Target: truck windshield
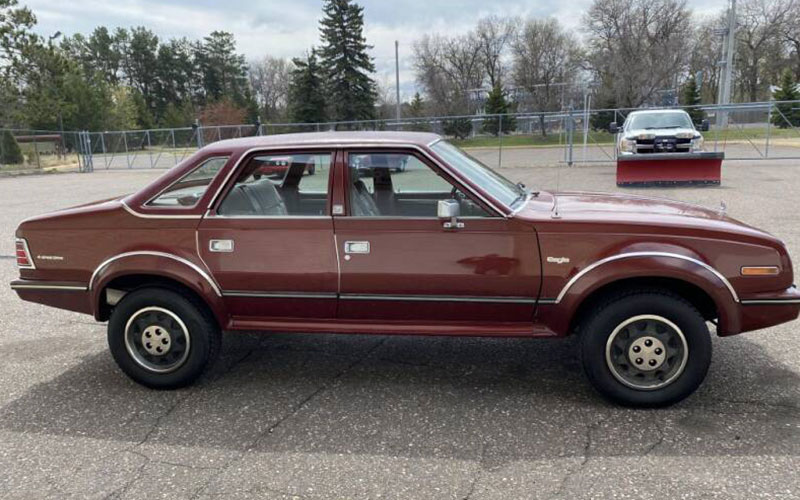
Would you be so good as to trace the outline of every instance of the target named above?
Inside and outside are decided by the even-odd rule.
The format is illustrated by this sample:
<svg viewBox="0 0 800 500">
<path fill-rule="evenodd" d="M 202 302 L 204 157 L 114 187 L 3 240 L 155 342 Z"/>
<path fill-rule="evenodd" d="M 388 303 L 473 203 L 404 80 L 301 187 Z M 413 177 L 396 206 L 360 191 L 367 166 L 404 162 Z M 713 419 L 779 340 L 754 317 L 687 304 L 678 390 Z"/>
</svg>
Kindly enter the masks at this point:
<svg viewBox="0 0 800 500">
<path fill-rule="evenodd" d="M 644 113 L 632 115 L 629 119 L 631 124 L 627 127 L 628 130 L 645 129 L 691 128 L 694 128 L 688 115 L 683 113 L 663 112 L 654 112 L 652 113 Z"/>
<path fill-rule="evenodd" d="M 525 200 L 527 193 L 523 187 L 507 179 L 455 146 L 445 141 L 439 141 L 432 146 L 432 150 L 446 162 L 461 173 L 476 185 L 483 189 L 494 198 L 506 206 L 511 207 L 521 201 Z"/>
</svg>

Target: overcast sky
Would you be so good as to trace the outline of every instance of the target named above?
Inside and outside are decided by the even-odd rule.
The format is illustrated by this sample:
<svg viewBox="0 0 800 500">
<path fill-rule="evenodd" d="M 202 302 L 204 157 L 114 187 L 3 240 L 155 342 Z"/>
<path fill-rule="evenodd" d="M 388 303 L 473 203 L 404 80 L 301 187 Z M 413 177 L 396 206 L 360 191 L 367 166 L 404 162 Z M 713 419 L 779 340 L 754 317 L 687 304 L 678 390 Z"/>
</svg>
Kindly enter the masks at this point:
<svg viewBox="0 0 800 500">
<path fill-rule="evenodd" d="M 185 36 L 194 39 L 201 38 L 213 30 L 222 30 L 234 33 L 240 50 L 250 60 L 266 54 L 288 58 L 299 56 L 311 46 L 319 44 L 318 21 L 321 16 L 322 0 L 19 0 L 34 11 L 38 19 L 37 31 L 46 37 L 58 31 L 67 35 L 90 32 L 97 26 L 117 27 L 146 26 L 162 38 Z M 477 19 L 485 15 L 554 16 L 569 28 L 577 30 L 581 16 L 592 0 L 395 0 L 360 0 L 365 9 L 366 36 L 376 63 L 379 81 L 394 88 L 394 40 L 400 41 L 401 88 L 404 95 L 414 92 L 414 79 L 410 58 L 412 42 L 426 33 L 436 32 L 450 34 L 466 31 L 474 25 Z M 713 12 L 727 5 L 727 0 L 689 0 L 690 5 L 699 15 Z"/>
</svg>

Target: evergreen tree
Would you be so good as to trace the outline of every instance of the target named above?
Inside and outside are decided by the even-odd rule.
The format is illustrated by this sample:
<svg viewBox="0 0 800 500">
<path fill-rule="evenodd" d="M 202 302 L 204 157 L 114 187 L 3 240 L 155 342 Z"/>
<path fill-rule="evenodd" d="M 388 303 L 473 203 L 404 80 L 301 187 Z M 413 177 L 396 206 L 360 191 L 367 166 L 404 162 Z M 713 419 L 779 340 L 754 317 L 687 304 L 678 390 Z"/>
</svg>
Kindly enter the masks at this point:
<svg viewBox="0 0 800 500">
<path fill-rule="evenodd" d="M 775 109 L 772 114 L 772 123 L 781 128 L 788 128 L 791 126 L 800 126 L 800 103 L 794 102 L 775 105 Z M 794 80 L 791 70 L 787 67 L 782 74 L 780 87 L 773 92 L 773 100 L 778 101 L 795 101 L 800 100 L 800 92 L 797 84 Z"/>
<path fill-rule="evenodd" d="M 497 136 L 501 133 L 510 133 L 516 129 L 516 121 L 514 117 L 508 115 L 510 111 L 508 102 L 506 101 L 504 93 L 500 85 L 496 84 L 491 91 L 488 96 L 484 111 L 488 115 L 505 115 L 507 116 L 493 116 L 485 119 L 483 123 L 483 131 L 491 134 Z"/>
<path fill-rule="evenodd" d="M 326 102 L 321 75 L 321 70 L 316 57 L 316 53 L 313 48 L 305 59 L 293 58 L 294 68 L 291 72 L 291 76 L 288 93 L 288 106 L 290 119 L 295 122 L 304 123 L 317 123 L 327 121 L 326 108 Z"/>
<path fill-rule="evenodd" d="M 408 117 L 415 119 L 411 125 L 410 129 L 414 131 L 419 131 L 426 132 L 431 130 L 431 126 L 429 122 L 419 119 L 424 117 L 425 111 L 425 103 L 419 93 L 417 91 L 408 106 Z"/>
<path fill-rule="evenodd" d="M 701 102 L 700 92 L 694 75 L 691 75 L 685 84 L 682 90 L 682 102 L 685 107 L 684 110 L 690 115 L 691 119 L 694 124 L 700 124 L 705 118 L 705 111 L 697 107 Z"/>
<path fill-rule="evenodd" d="M 443 131 L 445 135 L 454 137 L 458 139 L 466 139 L 472 131 L 472 121 L 468 118 L 455 118 L 443 121 Z"/>
<path fill-rule="evenodd" d="M 363 8 L 350 0 L 326 0 L 323 9 L 324 16 L 320 23 L 322 47 L 319 52 L 321 65 L 324 70 L 327 84 L 327 94 L 330 100 L 331 119 L 339 121 L 371 119 L 375 117 L 376 85 L 370 74 L 376 72 L 372 59 L 366 52 L 372 47 L 367 45 L 363 33 L 364 24 Z"/>
<path fill-rule="evenodd" d="M 11 164 L 19 164 L 23 163 L 23 156 L 19 146 L 14 136 L 7 130 L 3 130 L 0 136 L 0 164 L 4 165 Z"/>
</svg>

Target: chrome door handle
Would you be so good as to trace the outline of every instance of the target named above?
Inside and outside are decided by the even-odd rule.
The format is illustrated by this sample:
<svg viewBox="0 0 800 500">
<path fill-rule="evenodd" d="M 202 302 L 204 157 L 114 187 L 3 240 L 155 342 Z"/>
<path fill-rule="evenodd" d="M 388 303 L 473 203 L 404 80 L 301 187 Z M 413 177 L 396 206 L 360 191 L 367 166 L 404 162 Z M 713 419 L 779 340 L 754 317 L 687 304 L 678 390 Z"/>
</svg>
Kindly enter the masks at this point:
<svg viewBox="0 0 800 500">
<path fill-rule="evenodd" d="M 346 254 L 370 254 L 370 241 L 346 241 L 344 244 L 344 250 Z"/>
<path fill-rule="evenodd" d="M 234 241 L 230 239 L 213 239 L 209 241 L 209 251 L 219 253 L 229 253 L 234 251 Z"/>
</svg>

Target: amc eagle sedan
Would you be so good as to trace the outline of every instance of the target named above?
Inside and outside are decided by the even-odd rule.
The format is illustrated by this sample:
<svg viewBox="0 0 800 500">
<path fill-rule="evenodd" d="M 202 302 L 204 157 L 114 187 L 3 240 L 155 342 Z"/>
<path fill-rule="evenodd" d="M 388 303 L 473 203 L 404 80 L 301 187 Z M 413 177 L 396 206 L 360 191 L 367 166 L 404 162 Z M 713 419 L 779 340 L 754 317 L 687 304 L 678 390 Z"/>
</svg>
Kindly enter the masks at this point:
<svg viewBox="0 0 800 500">
<path fill-rule="evenodd" d="M 63 210 L 23 221 L 16 232 L 16 255 L 21 277 L 10 284 L 22 299 L 92 315 L 98 321 L 108 321 L 109 350 L 122 370 L 134 380 L 151 388 L 172 389 L 191 383 L 211 364 L 221 348 L 221 331 L 251 331 L 519 337 L 562 337 L 580 334 L 580 354 L 589 380 L 600 393 L 622 405 L 665 406 L 689 396 L 704 380 L 711 358 L 710 322 L 719 336 L 729 336 L 794 320 L 800 311 L 800 294 L 793 284 L 793 269 L 781 240 L 711 209 L 659 199 L 597 193 L 532 191 L 501 176 L 437 135 L 422 133 L 348 133 L 336 132 L 245 138 L 210 144 L 136 194 Z M 283 177 L 259 175 L 262 166 L 280 161 L 288 164 Z"/>
</svg>

